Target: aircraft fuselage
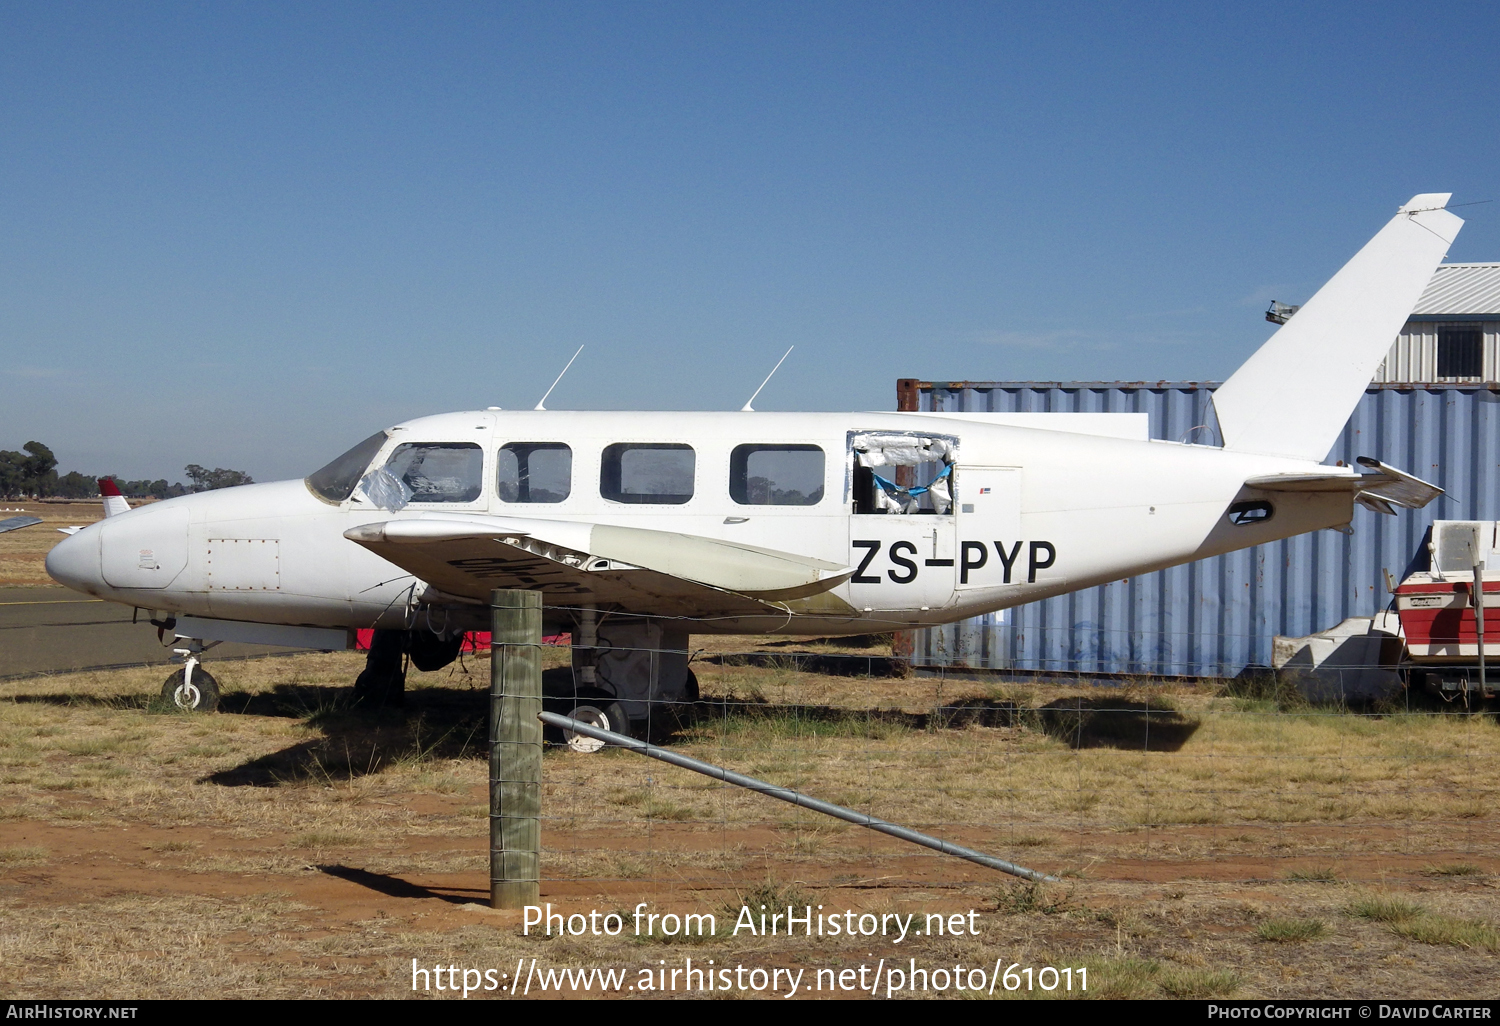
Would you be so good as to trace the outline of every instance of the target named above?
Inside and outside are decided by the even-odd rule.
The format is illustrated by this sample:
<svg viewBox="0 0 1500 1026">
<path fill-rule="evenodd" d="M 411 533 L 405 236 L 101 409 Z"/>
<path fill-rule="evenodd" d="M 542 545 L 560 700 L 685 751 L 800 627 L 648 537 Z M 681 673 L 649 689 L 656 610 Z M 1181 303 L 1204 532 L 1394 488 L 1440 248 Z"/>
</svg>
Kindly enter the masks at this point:
<svg viewBox="0 0 1500 1026">
<path fill-rule="evenodd" d="M 924 414 L 515 412 L 488 410 L 419 418 L 386 431 L 351 496 L 333 502 L 301 479 L 226 489 L 155 502 L 91 526 L 58 544 L 48 559 L 48 572 L 63 584 L 105 599 L 170 615 L 336 628 L 409 627 L 429 584 L 344 536 L 353 528 L 390 521 L 499 518 L 648 529 L 785 553 L 845 568 L 840 584 L 757 613 L 713 617 L 690 625 L 691 632 L 853 634 L 939 624 L 1350 521 L 1348 492 L 1261 493 L 1243 483 L 1256 476 L 1342 472 L 1302 460 L 1147 440 L 1143 416 L 1092 417 L 1072 431 L 1060 420 Z M 917 465 L 866 467 L 857 446 L 894 436 L 941 440 L 949 455 Z M 416 485 L 407 502 L 376 505 L 367 474 L 389 465 Z M 505 557 L 447 561 L 478 588 Z M 587 597 L 562 589 L 545 600 L 559 622 Z M 1229 507 L 1259 499 L 1270 513 L 1231 523 Z M 883 489 L 914 509 L 879 508 L 870 496 Z M 412 472 L 410 458 L 432 465 Z"/>
</svg>

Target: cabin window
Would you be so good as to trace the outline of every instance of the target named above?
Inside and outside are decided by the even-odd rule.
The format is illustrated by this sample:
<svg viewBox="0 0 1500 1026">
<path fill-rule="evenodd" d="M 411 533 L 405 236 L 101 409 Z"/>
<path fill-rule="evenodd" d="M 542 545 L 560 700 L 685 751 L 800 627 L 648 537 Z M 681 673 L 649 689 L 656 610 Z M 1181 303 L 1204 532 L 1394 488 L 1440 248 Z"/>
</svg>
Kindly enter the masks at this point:
<svg viewBox="0 0 1500 1026">
<path fill-rule="evenodd" d="M 1442 378 L 1473 378 L 1478 379 L 1483 377 L 1483 330 L 1479 324 L 1467 325 L 1444 325 L 1437 329 L 1437 377 Z"/>
<path fill-rule="evenodd" d="M 813 445 L 799 445 L 746 444 L 735 447 L 731 452 L 729 489 L 733 501 L 743 505 L 775 505 L 806 506 L 815 505 L 823 499 L 824 489 L 825 455 L 820 447 Z"/>
<path fill-rule="evenodd" d="M 602 497 L 615 502 L 642 504 L 682 504 L 690 501 L 694 493 L 695 453 L 691 446 L 675 443 L 620 443 L 607 446 L 604 451 L 601 466 L 600 489 Z"/>
<path fill-rule="evenodd" d="M 467 503 L 478 499 L 482 489 L 483 450 L 476 443 L 407 443 L 398 446 L 387 461 L 383 470 L 411 492 L 406 501 L 420 503 Z"/>
<path fill-rule="evenodd" d="M 342 503 L 350 497 L 371 461 L 386 441 L 387 433 L 382 430 L 364 440 L 306 478 L 306 485 L 320 498 L 333 503 Z"/>
<path fill-rule="evenodd" d="M 850 434 L 850 443 L 853 459 L 852 495 L 855 514 L 924 514 L 947 515 L 952 513 L 955 493 L 953 479 L 958 447 L 956 437 L 871 432 Z"/>
<path fill-rule="evenodd" d="M 564 501 L 571 492 L 571 448 L 562 442 L 513 442 L 500 447 L 497 456 L 497 494 L 506 503 L 556 503 Z"/>
<path fill-rule="evenodd" d="M 1274 509 L 1270 502 L 1262 500 L 1236 502 L 1231 505 L 1228 511 L 1228 518 L 1233 525 L 1240 526 L 1245 526 L 1267 522 L 1273 515 Z"/>
</svg>

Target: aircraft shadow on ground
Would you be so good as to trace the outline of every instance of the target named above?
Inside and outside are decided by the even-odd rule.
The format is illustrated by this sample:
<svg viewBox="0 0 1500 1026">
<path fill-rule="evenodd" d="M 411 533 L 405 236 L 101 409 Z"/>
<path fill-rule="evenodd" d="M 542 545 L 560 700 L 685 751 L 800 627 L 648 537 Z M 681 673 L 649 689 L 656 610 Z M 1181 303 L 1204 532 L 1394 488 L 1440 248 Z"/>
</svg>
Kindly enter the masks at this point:
<svg viewBox="0 0 1500 1026">
<path fill-rule="evenodd" d="M 1178 751 L 1199 727 L 1198 721 L 1177 711 L 1124 697 L 1064 698 L 1035 709 L 1004 700 L 977 696 L 959 699 L 925 713 L 888 709 L 854 709 L 826 706 L 778 704 L 761 699 L 710 699 L 664 708 L 648 729 L 651 740 L 661 744 L 726 731 L 747 731 L 775 741 L 820 735 L 888 739 L 903 732 L 976 727 L 1037 729 L 1070 747 L 1160 751 Z M 426 688 L 410 692 L 402 708 L 364 709 L 351 705 L 349 688 L 282 685 L 266 693 L 226 695 L 221 714 L 295 717 L 322 731 L 323 735 L 202 778 L 204 782 L 225 786 L 271 787 L 294 783 L 339 782 L 379 772 L 393 766 L 443 760 L 487 758 L 487 692 L 474 689 Z"/>
<path fill-rule="evenodd" d="M 488 691 L 463 688 L 425 688 L 407 693 L 404 706 L 374 708 L 355 705 L 350 687 L 280 685 L 259 694 L 232 693 L 221 699 L 220 714 L 298 718 L 324 735 L 204 777 L 203 782 L 227 786 L 276 786 L 295 783 L 343 781 L 376 773 L 398 764 L 408 765 L 442 760 L 486 757 Z"/>
<path fill-rule="evenodd" d="M 687 724 L 712 728 L 713 719 L 798 721 L 784 729 L 792 733 L 800 728 L 814 734 L 826 728 L 883 737 L 893 728 L 910 730 L 1019 727 L 1037 730 L 1074 748 L 1115 748 L 1125 750 L 1178 751 L 1201 725 L 1197 719 L 1160 704 L 1114 696 L 1060 698 L 1039 708 L 1023 707 L 1012 701 L 982 696 L 967 696 L 925 713 L 875 709 L 861 710 L 822 706 L 780 706 L 760 701 L 698 702 Z"/>
<path fill-rule="evenodd" d="M 26 704 L 30 703 L 63 706 L 124 710 L 145 710 L 150 708 L 153 700 L 152 696 L 135 693 L 104 696 L 61 693 L 48 694 L 20 695 L 10 696 L 9 700 L 18 704 Z"/>
<path fill-rule="evenodd" d="M 1041 728 L 1050 736 L 1075 748 L 1113 748 L 1125 750 L 1172 752 L 1179 751 L 1201 725 L 1199 720 L 1157 703 L 1106 696 L 1085 698 L 1077 697 L 1060 698 L 1032 712 Z"/>
</svg>

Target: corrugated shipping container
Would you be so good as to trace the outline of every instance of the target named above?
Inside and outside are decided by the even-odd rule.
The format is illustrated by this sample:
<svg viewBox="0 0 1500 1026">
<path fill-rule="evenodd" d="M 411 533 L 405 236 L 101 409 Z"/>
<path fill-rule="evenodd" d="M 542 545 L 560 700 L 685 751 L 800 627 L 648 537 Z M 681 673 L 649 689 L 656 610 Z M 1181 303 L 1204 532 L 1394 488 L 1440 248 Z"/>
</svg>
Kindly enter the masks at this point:
<svg viewBox="0 0 1500 1026">
<path fill-rule="evenodd" d="M 1326 530 L 1118 582 L 915 634 L 912 660 L 918 667 L 1232 677 L 1248 665 L 1270 665 L 1273 636 L 1303 636 L 1335 625 L 1347 617 L 1373 614 L 1390 603 L 1384 573 L 1396 578 L 1426 566 L 1425 541 L 1432 520 L 1500 520 L 1500 384 L 1371 384 L 1326 462 L 1372 456 L 1442 486 L 1448 493 L 1423 509 L 1386 517 L 1356 506 L 1350 535 Z M 1217 442 L 1210 397 L 1216 383 L 904 382 L 897 386 L 901 408 L 942 411 L 1021 411 L 1142 412 L 1149 414 L 1152 438 Z"/>
</svg>

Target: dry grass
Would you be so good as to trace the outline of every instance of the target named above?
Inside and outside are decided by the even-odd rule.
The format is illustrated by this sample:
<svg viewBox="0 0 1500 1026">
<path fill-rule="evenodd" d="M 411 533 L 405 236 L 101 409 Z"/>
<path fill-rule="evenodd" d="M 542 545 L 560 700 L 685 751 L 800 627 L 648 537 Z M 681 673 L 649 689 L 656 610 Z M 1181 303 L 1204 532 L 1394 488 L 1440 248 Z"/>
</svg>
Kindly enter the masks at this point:
<svg viewBox="0 0 1500 1026">
<path fill-rule="evenodd" d="M 1398 935 L 1422 943 L 1432 945 L 1448 945 L 1466 949 L 1477 949 L 1493 954 L 1500 951 L 1500 931 L 1487 921 L 1430 915 L 1392 923 L 1392 930 Z"/>
<path fill-rule="evenodd" d="M 1427 914 L 1427 910 L 1419 904 L 1402 898 L 1383 895 L 1376 895 L 1359 899 L 1351 905 L 1349 911 L 1351 915 L 1383 923 L 1398 923 L 1408 921 Z"/>
<path fill-rule="evenodd" d="M 1097 975 L 1103 984 L 1089 996 L 1109 1000 L 1124 1000 L 1169 998 L 1190 999 L 1225 998 L 1237 995 L 1242 978 L 1234 972 L 1171 964 L 1156 960 L 1139 958 L 1117 958 L 1101 963 Z"/>
<path fill-rule="evenodd" d="M 1332 883 L 1338 880 L 1337 871 L 1332 867 L 1320 867 L 1315 869 L 1297 870 L 1287 874 L 1287 880 L 1291 882 L 1314 883 Z"/>
<path fill-rule="evenodd" d="M 1361 716 L 1194 688 L 973 684 L 918 677 L 870 680 L 797 671 L 787 663 L 727 665 L 695 662 L 705 700 L 671 742 L 675 749 L 1068 877 L 1063 885 L 998 884 L 994 873 L 622 752 L 544 755 L 543 898 L 575 911 L 656 907 L 718 914 L 742 904 L 819 904 L 877 914 L 980 911 L 979 936 L 914 936 L 875 955 L 971 965 L 1088 966 L 1091 997 L 1357 996 L 1373 963 L 1400 994 L 1450 997 L 1487 992 L 1489 973 L 1472 952 L 1491 953 L 1498 736 L 1492 720 L 1411 713 Z M 821 968 L 859 965 L 872 942 L 729 936 L 680 941 L 519 937 L 517 918 L 466 908 L 486 895 L 485 660 L 413 678 L 405 712 L 362 714 L 344 703 L 360 657 L 340 654 L 212 664 L 225 692 L 222 714 L 206 717 L 152 713 L 160 667 L 6 682 L 0 700 L 0 991 L 7 996 L 394 996 L 409 993 L 410 960 L 512 968 L 522 956 L 560 965 L 652 966 L 675 957 Z M 757 639 L 715 639 L 717 654 L 754 649 Z"/>
<path fill-rule="evenodd" d="M 23 529 L 0 534 L 0 586 L 52 586 L 56 583 L 45 573 L 45 558 L 51 548 L 65 537 L 56 528 L 76 525 L 85 526 L 103 517 L 102 501 L 95 500 L 72 502 L 0 502 L 6 509 L 24 509 L 25 514 L 40 517 L 44 522 Z M 0 519 L 21 514 L 13 512 L 0 513 Z"/>
<path fill-rule="evenodd" d="M 1310 919 L 1270 919 L 1258 925 L 1255 932 L 1259 940 L 1276 943 L 1299 943 L 1314 940 L 1324 936 L 1328 931 L 1326 924 L 1320 920 Z"/>
<path fill-rule="evenodd" d="M 49 854 L 48 849 L 37 846 L 15 846 L 11 847 L 0 848 L 0 867 L 15 867 L 36 865 L 46 862 Z"/>
<path fill-rule="evenodd" d="M 1395 935 L 1429 945 L 1444 945 L 1493 953 L 1500 952 L 1500 933 L 1488 920 L 1448 916 L 1434 911 L 1423 905 L 1397 897 L 1376 895 L 1361 898 L 1350 906 L 1349 913 L 1354 916 L 1386 924 Z"/>
</svg>

